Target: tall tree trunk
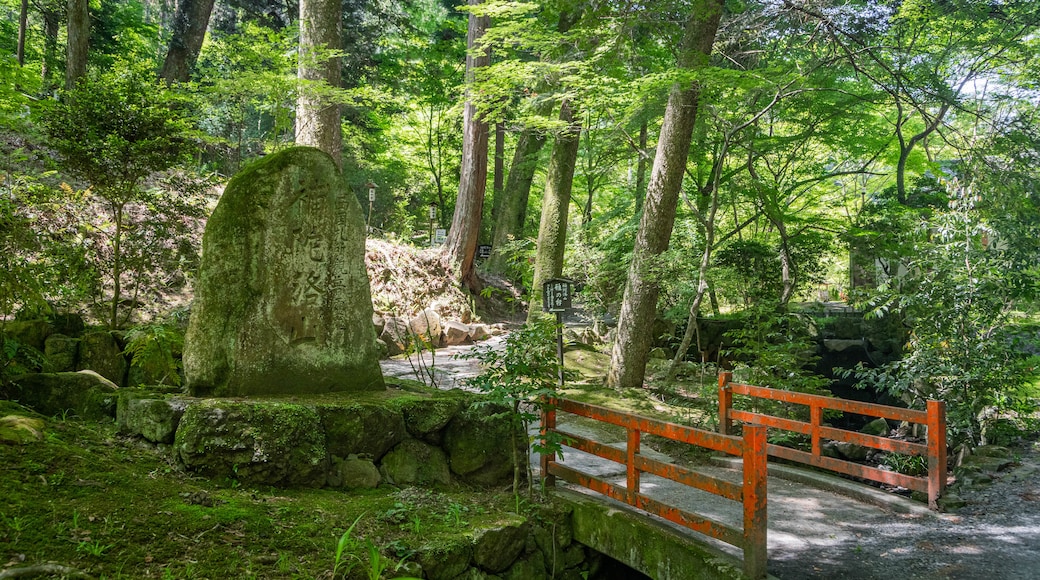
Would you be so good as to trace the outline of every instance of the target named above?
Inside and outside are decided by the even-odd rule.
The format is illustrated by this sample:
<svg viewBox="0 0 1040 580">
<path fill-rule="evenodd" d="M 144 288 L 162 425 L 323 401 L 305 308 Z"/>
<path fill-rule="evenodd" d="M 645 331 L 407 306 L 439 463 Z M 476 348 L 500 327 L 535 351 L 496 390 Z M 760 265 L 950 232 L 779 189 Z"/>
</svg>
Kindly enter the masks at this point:
<svg viewBox="0 0 1040 580">
<path fill-rule="evenodd" d="M 446 244 L 446 251 L 455 269 L 455 274 L 463 285 L 475 293 L 479 292 L 480 284 L 476 276 L 474 261 L 477 243 L 480 232 L 487 176 L 489 126 L 471 100 L 467 99 L 464 111 L 464 124 L 463 147 L 459 192 Z M 475 69 L 487 66 L 490 62 L 490 54 L 486 51 L 476 54 L 472 52 L 489 26 L 491 20 L 485 16 L 480 17 L 470 14 L 468 24 L 466 68 L 466 78 L 468 83 L 473 81 Z M 468 0 L 469 7 L 481 4 L 481 0 Z"/>
<path fill-rule="evenodd" d="M 498 199 L 503 190 L 504 182 L 504 149 L 505 127 L 503 122 L 497 122 L 496 127 L 494 157 L 494 170 L 493 193 L 496 207 L 498 204 Z"/>
<path fill-rule="evenodd" d="M 640 125 L 638 159 L 637 166 L 635 190 L 635 215 L 637 215 L 642 211 L 645 195 L 646 197 L 646 181 L 647 141 L 648 125 L 645 118 Z"/>
<path fill-rule="evenodd" d="M 519 135 L 507 179 L 501 196 L 502 200 L 493 215 L 495 221 L 493 232 L 492 245 L 494 249 L 489 264 L 489 270 L 498 273 L 504 273 L 507 267 L 507 256 L 499 251 L 511 240 L 522 238 L 528 200 L 539 156 L 546 140 L 545 133 L 528 127 Z"/>
<path fill-rule="evenodd" d="M 642 386 L 652 338 L 648 330 L 655 320 L 659 285 L 652 267 L 657 257 L 667 249 L 675 218 L 679 191 L 681 187 L 697 114 L 699 92 L 697 84 L 677 85 L 672 87 L 666 108 L 653 166 L 648 184 L 644 209 L 634 247 L 607 378 L 608 386 L 617 389 Z M 694 70 L 706 67 L 722 13 L 722 0 L 700 0 L 693 4 L 680 49 L 678 68 Z"/>
<path fill-rule="evenodd" d="M 25 60 L 25 47 L 27 26 L 28 10 L 28 0 L 22 0 L 19 15 L 19 24 L 16 54 L 17 62 L 19 67 L 24 66 Z"/>
<path fill-rule="evenodd" d="M 88 0 L 68 0 L 66 64 L 65 85 L 66 91 L 74 88 L 77 82 L 86 72 L 90 31 L 89 5 Z"/>
<path fill-rule="evenodd" d="M 569 206 L 580 141 L 580 122 L 576 123 L 569 103 L 565 100 L 561 103 L 560 120 L 569 124 L 556 138 L 548 166 L 537 245 L 533 284 L 527 318 L 529 322 L 537 319 L 541 310 L 542 294 L 542 284 L 549 279 L 561 276 L 565 249 Z"/>
<path fill-rule="evenodd" d="M 341 79 L 341 63 L 338 57 L 329 58 L 325 51 L 342 50 L 342 2 L 338 0 L 300 0 L 300 35 L 298 78 L 312 83 L 324 81 L 330 87 L 339 88 Z M 342 165 L 341 107 L 337 100 L 320 96 L 308 86 L 302 86 L 297 102 L 295 141 L 297 145 L 309 145 L 320 149 L 332 156 L 338 166 Z"/>
<path fill-rule="evenodd" d="M 44 52 L 41 70 L 41 78 L 43 87 L 46 91 L 55 87 L 52 78 L 58 63 L 57 50 L 61 19 L 61 11 L 41 8 L 41 14 L 44 24 Z"/>
<path fill-rule="evenodd" d="M 188 81 L 202 45 L 214 4 L 214 0 L 181 0 L 178 6 L 168 51 L 160 75 L 169 84 Z"/>
</svg>

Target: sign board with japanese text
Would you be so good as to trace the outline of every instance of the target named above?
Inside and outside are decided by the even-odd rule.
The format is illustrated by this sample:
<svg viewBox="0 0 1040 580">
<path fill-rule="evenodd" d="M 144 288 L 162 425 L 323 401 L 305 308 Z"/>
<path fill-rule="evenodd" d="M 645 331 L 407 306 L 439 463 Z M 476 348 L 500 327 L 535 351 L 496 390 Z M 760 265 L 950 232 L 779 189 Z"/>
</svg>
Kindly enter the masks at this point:
<svg viewBox="0 0 1040 580">
<path fill-rule="evenodd" d="M 434 241 L 434 245 L 443 245 L 446 241 L 447 233 L 447 229 L 437 228 L 435 231 Z"/>
<path fill-rule="evenodd" d="M 482 244 L 477 246 L 477 258 L 483 260 L 490 258 L 492 250 L 492 245 Z"/>
<path fill-rule="evenodd" d="M 548 312 L 564 312 L 570 309 L 572 305 L 573 288 L 573 284 L 570 280 L 564 279 L 551 279 L 543 283 L 543 311 Z"/>
</svg>

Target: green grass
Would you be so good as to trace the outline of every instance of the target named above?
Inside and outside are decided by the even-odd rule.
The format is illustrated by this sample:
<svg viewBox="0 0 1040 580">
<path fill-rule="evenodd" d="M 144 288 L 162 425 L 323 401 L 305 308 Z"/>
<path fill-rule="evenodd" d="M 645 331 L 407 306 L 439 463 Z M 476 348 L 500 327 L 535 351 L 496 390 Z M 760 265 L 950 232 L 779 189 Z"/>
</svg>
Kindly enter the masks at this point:
<svg viewBox="0 0 1040 580">
<path fill-rule="evenodd" d="M 21 566 L 53 562 L 83 571 L 98 578 L 331 578 L 338 542 L 354 521 L 352 550 L 340 556 L 359 563 L 349 577 L 365 577 L 373 566 L 389 566 L 384 576 L 392 578 L 395 567 L 422 549 L 464 540 L 473 528 L 512 518 L 513 497 L 469 489 L 433 490 L 382 488 L 361 493 L 324 489 L 252 489 L 194 477 L 181 471 L 164 452 L 138 441 L 117 436 L 114 425 L 71 421 L 47 421 L 45 440 L 21 446 L 0 445 L 0 562 L 22 561 Z M 383 560 L 371 562 L 376 553 Z"/>
</svg>

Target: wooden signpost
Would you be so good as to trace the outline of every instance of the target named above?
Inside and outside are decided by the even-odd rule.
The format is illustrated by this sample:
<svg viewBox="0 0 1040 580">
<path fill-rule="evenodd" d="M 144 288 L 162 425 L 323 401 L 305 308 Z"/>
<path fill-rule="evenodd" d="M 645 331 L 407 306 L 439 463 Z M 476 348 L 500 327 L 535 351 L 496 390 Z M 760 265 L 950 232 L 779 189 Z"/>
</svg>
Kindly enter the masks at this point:
<svg viewBox="0 0 1040 580">
<path fill-rule="evenodd" d="M 559 278 L 554 278 L 543 283 L 543 311 L 555 313 L 556 317 L 557 341 L 557 350 L 559 365 L 558 377 L 560 388 L 564 386 L 564 356 L 562 330 L 563 326 L 562 314 L 572 308 L 573 284 L 570 280 Z"/>
</svg>

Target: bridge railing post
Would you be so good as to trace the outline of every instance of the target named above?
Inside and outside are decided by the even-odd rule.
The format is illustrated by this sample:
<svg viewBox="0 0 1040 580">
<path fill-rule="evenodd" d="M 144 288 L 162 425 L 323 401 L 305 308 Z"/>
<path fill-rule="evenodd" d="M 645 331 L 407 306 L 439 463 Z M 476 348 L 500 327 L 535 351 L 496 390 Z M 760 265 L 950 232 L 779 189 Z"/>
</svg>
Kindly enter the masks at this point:
<svg viewBox="0 0 1040 580">
<path fill-rule="evenodd" d="M 927 446 L 928 452 L 928 507 L 934 510 L 938 509 L 938 499 L 942 494 L 946 486 L 947 470 L 946 423 L 945 402 L 930 399 L 927 403 Z"/>
<path fill-rule="evenodd" d="M 553 400 L 543 400 L 541 415 L 541 423 L 540 434 L 543 444 L 548 442 L 548 433 L 556 428 L 556 411 Z M 555 477 L 549 473 L 549 465 L 557 460 L 555 451 L 550 451 L 540 455 L 540 465 L 541 477 L 546 488 L 555 486 Z"/>
<path fill-rule="evenodd" d="M 640 471 L 636 468 L 635 459 L 640 452 L 641 436 L 641 431 L 629 427 L 627 435 L 627 450 L 626 454 L 627 470 L 627 478 L 626 486 L 629 492 L 630 496 L 640 493 Z"/>
<path fill-rule="evenodd" d="M 750 578 L 755 579 L 766 578 L 767 564 L 767 427 L 758 425 L 743 425 L 743 509 L 744 563 L 745 571 Z"/>
<path fill-rule="evenodd" d="M 729 435 L 732 428 L 732 420 L 730 417 L 729 411 L 732 406 L 732 390 L 729 384 L 732 380 L 732 372 L 720 372 L 718 377 L 719 393 L 719 421 L 718 430 L 720 434 Z"/>
</svg>

